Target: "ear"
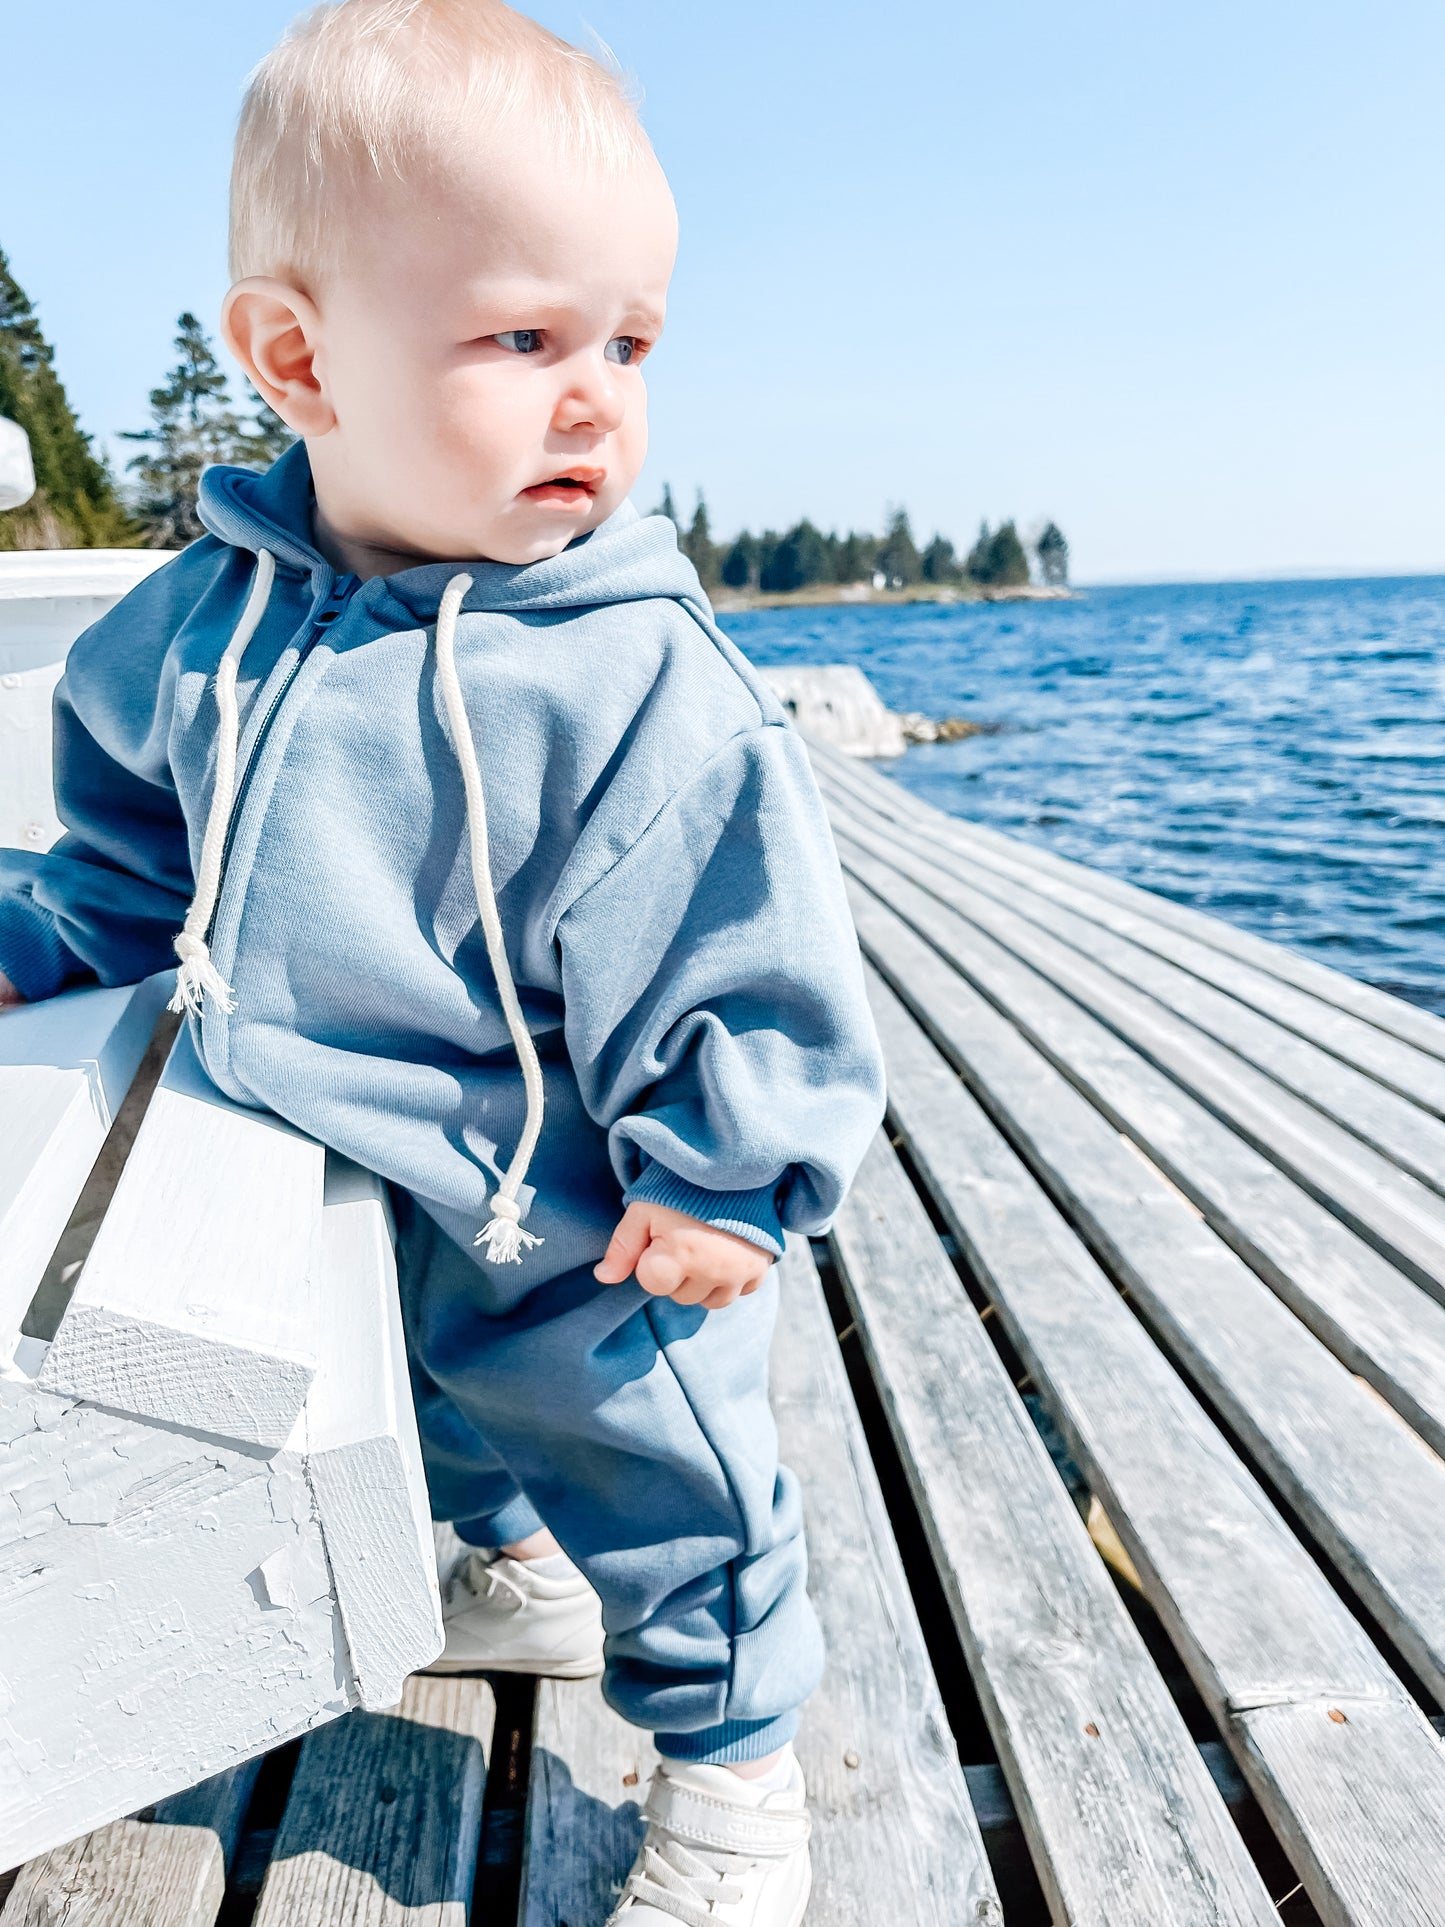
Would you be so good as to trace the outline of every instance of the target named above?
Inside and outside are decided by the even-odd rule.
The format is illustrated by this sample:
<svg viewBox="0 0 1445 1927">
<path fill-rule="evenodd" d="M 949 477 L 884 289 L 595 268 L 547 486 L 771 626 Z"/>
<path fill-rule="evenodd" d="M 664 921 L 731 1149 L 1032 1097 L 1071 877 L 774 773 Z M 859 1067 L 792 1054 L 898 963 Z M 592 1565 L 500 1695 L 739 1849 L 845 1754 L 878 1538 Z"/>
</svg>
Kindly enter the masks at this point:
<svg viewBox="0 0 1445 1927">
<path fill-rule="evenodd" d="M 238 281 L 228 292 L 220 314 L 223 339 L 263 398 L 288 425 L 301 436 L 323 436 L 336 425 L 336 416 L 317 376 L 315 362 L 322 318 L 314 302 L 299 290 L 272 277 L 252 276 Z"/>
</svg>

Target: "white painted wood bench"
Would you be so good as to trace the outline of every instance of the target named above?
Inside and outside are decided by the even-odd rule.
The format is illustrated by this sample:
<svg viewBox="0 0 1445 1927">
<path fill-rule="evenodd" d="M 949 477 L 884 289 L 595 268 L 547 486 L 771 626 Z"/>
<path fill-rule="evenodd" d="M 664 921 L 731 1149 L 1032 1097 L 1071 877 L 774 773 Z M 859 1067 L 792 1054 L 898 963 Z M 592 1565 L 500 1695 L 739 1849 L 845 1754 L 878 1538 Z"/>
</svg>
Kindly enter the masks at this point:
<svg viewBox="0 0 1445 1927">
<path fill-rule="evenodd" d="M 406 1369 L 386 1204 L 379 1182 L 273 1118 L 231 1105 L 204 1078 L 185 1030 L 176 1037 L 53 1336 L 30 1317 L 47 1265 L 146 1048 L 169 978 L 125 990 L 78 992 L 0 1017 L 0 1777 L 0 1867 L 13 1865 L 348 1711 L 395 1705 L 407 1675 L 441 1649 L 441 1628 L 430 1522 Z"/>
</svg>

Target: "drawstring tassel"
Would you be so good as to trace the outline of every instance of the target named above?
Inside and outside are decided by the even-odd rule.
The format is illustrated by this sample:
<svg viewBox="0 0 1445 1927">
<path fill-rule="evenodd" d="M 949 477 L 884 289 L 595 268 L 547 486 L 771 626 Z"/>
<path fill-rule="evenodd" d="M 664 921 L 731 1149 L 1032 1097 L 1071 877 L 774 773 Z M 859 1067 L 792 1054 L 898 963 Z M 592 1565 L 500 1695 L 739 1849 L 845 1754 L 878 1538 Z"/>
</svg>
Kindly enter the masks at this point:
<svg viewBox="0 0 1445 1927">
<path fill-rule="evenodd" d="M 526 1106 L 522 1135 L 501 1184 L 491 1200 L 492 1217 L 475 1240 L 489 1263 L 520 1263 L 522 1251 L 544 1241 L 521 1227 L 522 1209 L 516 1200 L 541 1131 L 544 1109 L 544 1086 L 539 1059 L 518 998 L 506 951 L 490 866 L 485 793 L 455 659 L 455 631 L 463 599 L 472 585 L 472 577 L 460 573 L 449 582 L 439 604 L 434 639 L 437 681 L 463 783 L 475 901 L 503 1012 L 523 1076 Z"/>
<path fill-rule="evenodd" d="M 225 841 L 233 805 L 239 740 L 239 716 L 236 689 L 240 661 L 265 612 L 275 575 L 274 557 L 262 548 L 258 555 L 249 597 L 215 674 L 218 721 L 216 770 L 193 899 L 173 947 L 180 961 L 176 989 L 168 1007 L 172 1012 L 200 1017 L 206 997 L 229 1015 L 236 1009 L 233 992 L 211 960 L 207 937 L 219 892 Z"/>
<path fill-rule="evenodd" d="M 499 1189 L 491 1199 L 492 1218 L 474 1240 L 476 1246 L 486 1246 L 484 1257 L 490 1263 L 521 1263 L 521 1249 L 540 1245 L 544 1240 L 521 1226 L 521 1210 L 514 1199 Z"/>
<path fill-rule="evenodd" d="M 176 982 L 176 990 L 167 1007 L 173 1012 L 199 1017 L 206 996 L 229 1015 L 235 1012 L 235 995 L 212 961 L 207 942 L 184 929 L 174 941 L 174 949 L 181 960 Z"/>
</svg>

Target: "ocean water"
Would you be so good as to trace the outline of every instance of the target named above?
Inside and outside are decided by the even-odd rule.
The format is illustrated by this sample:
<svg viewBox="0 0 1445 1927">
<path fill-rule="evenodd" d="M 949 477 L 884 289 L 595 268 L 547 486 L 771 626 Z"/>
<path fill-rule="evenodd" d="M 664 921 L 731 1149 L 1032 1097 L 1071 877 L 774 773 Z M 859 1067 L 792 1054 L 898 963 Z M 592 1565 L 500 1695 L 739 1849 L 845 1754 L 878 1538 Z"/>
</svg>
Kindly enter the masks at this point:
<svg viewBox="0 0 1445 1927">
<path fill-rule="evenodd" d="M 988 733 L 945 745 L 916 746 L 888 771 L 925 799 L 1239 924 L 1445 1015 L 1445 576 L 1415 579 L 1132 587 L 1086 590 L 1067 603 L 829 607 L 725 614 L 724 627 L 756 663 L 856 662 L 891 708 L 978 720 Z"/>
</svg>

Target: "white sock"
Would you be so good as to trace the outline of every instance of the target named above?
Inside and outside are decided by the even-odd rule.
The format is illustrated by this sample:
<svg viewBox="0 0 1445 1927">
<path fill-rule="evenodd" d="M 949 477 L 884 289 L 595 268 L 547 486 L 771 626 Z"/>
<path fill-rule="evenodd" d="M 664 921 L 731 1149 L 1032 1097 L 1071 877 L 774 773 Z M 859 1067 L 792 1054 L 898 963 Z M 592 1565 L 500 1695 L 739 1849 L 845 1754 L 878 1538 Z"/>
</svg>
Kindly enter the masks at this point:
<svg viewBox="0 0 1445 1927">
<path fill-rule="evenodd" d="M 693 1784 L 701 1790 L 721 1795 L 731 1801 L 746 1806 L 761 1806 L 771 1795 L 785 1791 L 794 1784 L 798 1766 L 790 1743 L 783 1748 L 777 1761 L 764 1774 L 747 1777 L 738 1774 L 726 1763 L 693 1763 L 664 1757 L 662 1764 L 667 1777 Z"/>
</svg>

